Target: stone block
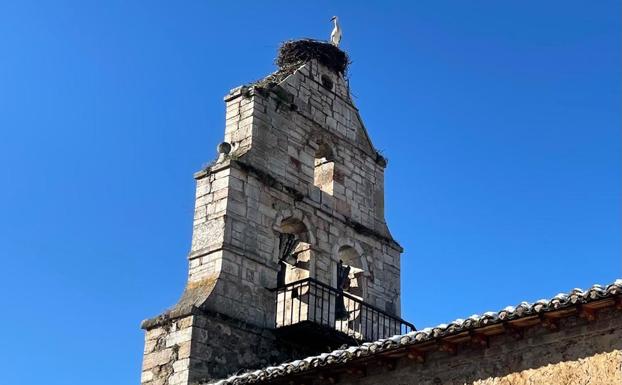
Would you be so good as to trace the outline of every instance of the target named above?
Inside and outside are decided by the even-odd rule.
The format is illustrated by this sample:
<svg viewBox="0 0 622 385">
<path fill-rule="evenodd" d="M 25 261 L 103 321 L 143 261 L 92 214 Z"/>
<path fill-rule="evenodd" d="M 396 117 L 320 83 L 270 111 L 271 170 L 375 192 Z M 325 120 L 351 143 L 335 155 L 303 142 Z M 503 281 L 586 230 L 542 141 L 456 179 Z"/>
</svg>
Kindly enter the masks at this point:
<svg viewBox="0 0 622 385">
<path fill-rule="evenodd" d="M 166 340 L 166 347 L 171 347 L 179 344 L 183 342 L 187 342 L 191 340 L 192 332 L 192 327 L 188 327 L 174 332 L 169 333 L 166 337 L 165 342 Z"/>
<path fill-rule="evenodd" d="M 143 361 L 142 369 L 144 371 L 148 370 L 157 366 L 163 365 L 169 362 L 173 356 L 173 349 L 167 348 L 168 349 L 159 350 L 145 355 Z"/>
</svg>

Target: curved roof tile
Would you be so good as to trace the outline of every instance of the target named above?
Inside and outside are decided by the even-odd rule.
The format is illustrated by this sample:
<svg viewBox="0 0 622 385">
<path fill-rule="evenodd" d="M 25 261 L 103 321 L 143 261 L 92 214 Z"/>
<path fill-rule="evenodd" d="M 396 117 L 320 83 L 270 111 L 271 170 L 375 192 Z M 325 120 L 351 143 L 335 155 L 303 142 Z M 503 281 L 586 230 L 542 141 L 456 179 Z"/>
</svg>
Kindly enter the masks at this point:
<svg viewBox="0 0 622 385">
<path fill-rule="evenodd" d="M 622 278 L 606 286 L 595 285 L 584 291 L 576 288 L 568 293 L 561 293 L 550 299 L 539 300 L 534 303 L 522 302 L 515 307 L 509 306 L 497 312 L 487 312 L 481 315 L 472 315 L 465 320 L 458 319 L 448 324 L 441 324 L 437 326 L 364 344 L 319 355 L 237 375 L 211 383 L 215 385 L 235 385 L 254 384 L 291 374 L 299 373 L 316 368 L 330 365 L 341 364 L 357 358 L 371 355 L 385 351 L 411 345 L 477 328 L 545 312 L 557 310 L 572 306 L 622 294 Z"/>
</svg>

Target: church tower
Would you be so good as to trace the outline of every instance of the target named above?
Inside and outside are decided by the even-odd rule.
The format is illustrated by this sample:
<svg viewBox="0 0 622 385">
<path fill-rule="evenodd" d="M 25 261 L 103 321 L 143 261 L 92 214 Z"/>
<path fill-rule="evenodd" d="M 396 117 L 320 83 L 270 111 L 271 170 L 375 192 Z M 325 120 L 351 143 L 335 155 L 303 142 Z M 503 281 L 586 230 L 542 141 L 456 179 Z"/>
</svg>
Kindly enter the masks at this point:
<svg viewBox="0 0 622 385">
<path fill-rule="evenodd" d="M 177 304 L 161 315 L 141 323 L 146 332 L 142 377 L 142 385 L 184 385 L 223 377 L 241 371 L 308 356 L 349 344 L 380 339 L 413 330 L 413 326 L 400 318 L 400 246 L 391 236 L 384 218 L 384 171 L 388 161 L 375 150 L 351 97 L 345 74 L 348 63 L 346 54 L 331 44 L 310 40 L 283 43 L 277 61 L 278 71 L 253 84 L 236 88 L 225 96 L 226 120 L 224 140 L 218 147 L 219 157 L 208 167 L 196 173 L 196 200 L 187 286 Z"/>
</svg>

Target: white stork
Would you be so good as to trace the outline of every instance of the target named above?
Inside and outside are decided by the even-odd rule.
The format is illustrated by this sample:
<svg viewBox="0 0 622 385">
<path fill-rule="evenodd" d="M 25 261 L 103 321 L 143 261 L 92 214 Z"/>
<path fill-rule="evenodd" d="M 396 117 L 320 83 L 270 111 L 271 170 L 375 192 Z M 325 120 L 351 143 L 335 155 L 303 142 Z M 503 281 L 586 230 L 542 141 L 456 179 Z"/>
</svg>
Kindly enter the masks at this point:
<svg viewBox="0 0 622 385">
<path fill-rule="evenodd" d="M 335 46 L 339 46 L 342 36 L 342 32 L 340 27 L 338 23 L 338 18 L 337 16 L 333 16 L 330 20 L 334 22 L 334 27 L 331 33 L 330 38 L 330 42 Z"/>
</svg>

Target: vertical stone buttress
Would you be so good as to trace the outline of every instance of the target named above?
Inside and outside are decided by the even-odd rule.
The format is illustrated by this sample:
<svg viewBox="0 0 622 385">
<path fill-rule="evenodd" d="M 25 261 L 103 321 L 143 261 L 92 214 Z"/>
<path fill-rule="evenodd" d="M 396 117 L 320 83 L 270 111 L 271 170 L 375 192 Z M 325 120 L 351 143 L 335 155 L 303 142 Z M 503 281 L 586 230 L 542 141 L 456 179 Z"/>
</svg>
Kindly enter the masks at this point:
<svg viewBox="0 0 622 385">
<path fill-rule="evenodd" d="M 292 63 L 253 85 L 236 88 L 225 96 L 226 110 L 225 142 L 231 143 L 232 152 L 220 156 L 213 164 L 196 174 L 196 201 L 187 286 L 178 303 L 160 316 L 144 321 L 142 325 L 146 332 L 142 379 L 144 385 L 177 385 L 224 377 L 243 369 L 255 368 L 317 353 L 314 349 L 285 342 L 275 336 L 275 294 L 268 289 L 277 287 L 277 277 L 282 267 L 279 260 L 283 234 L 294 234 L 300 241 L 296 247 L 298 259 L 287 266 L 284 277 L 290 281 L 309 276 L 335 287 L 337 263 L 341 260 L 354 267 L 361 281 L 357 293 L 364 301 L 399 317 L 400 311 L 400 247 L 392 238 L 384 219 L 384 170 L 387 162 L 374 148 L 349 93 L 348 85 L 342 74 L 331 70 L 318 59 L 312 58 L 304 62 Z"/>
</svg>

